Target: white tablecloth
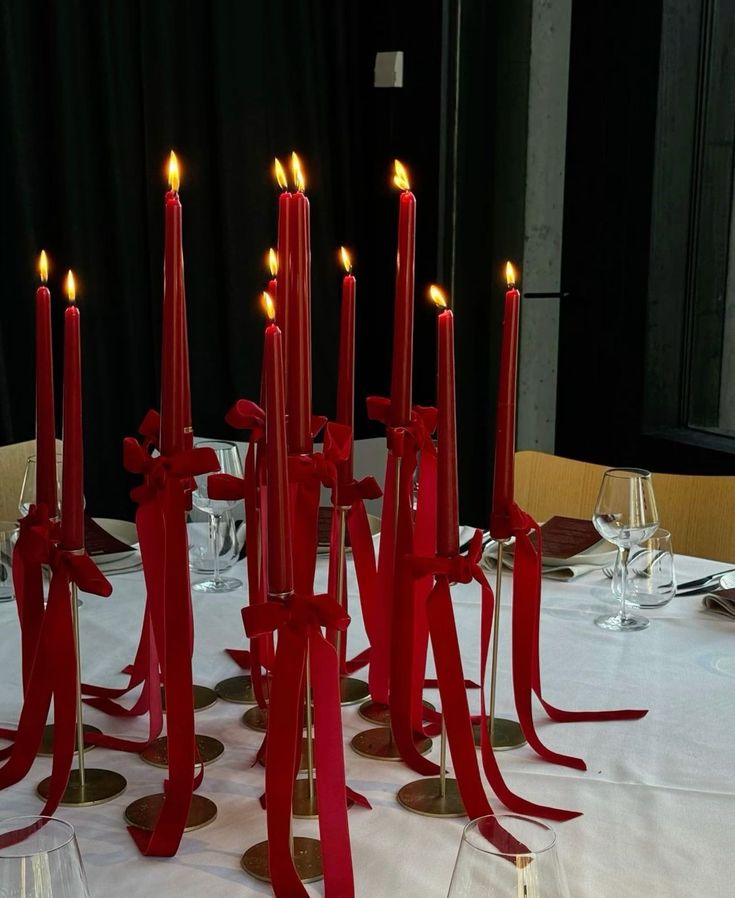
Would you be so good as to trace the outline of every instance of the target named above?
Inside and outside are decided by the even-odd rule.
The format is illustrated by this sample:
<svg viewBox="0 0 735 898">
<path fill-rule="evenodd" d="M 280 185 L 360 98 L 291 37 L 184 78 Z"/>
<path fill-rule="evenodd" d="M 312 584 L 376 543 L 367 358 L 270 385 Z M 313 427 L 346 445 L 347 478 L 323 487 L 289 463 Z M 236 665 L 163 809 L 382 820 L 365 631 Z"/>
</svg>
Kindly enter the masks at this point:
<svg viewBox="0 0 735 898">
<path fill-rule="evenodd" d="M 537 714 L 539 733 L 551 748 L 586 758 L 588 771 L 580 772 L 543 762 L 527 746 L 498 756 L 510 788 L 532 800 L 584 812 L 580 818 L 555 826 L 572 896 L 690 898 L 695 895 L 717 898 L 734 895 L 731 829 L 735 816 L 733 771 L 735 720 L 735 621 L 700 611 L 699 597 L 676 598 L 668 607 L 650 613 L 653 623 L 646 631 L 623 634 L 604 632 L 593 625 L 593 617 L 610 606 L 609 582 L 594 573 L 569 584 L 543 583 L 542 672 L 547 698 L 560 706 L 574 708 L 647 707 L 651 713 L 636 722 L 554 724 Z M 86 763 L 121 771 L 129 780 L 126 793 L 108 804 L 86 809 L 61 808 L 57 814 L 75 826 L 94 897 L 99 898 L 156 898 L 160 896 L 229 898 L 270 894 L 270 888 L 247 877 L 238 867 L 242 851 L 265 836 L 265 816 L 257 800 L 263 785 L 263 770 L 250 765 L 261 738 L 240 723 L 243 706 L 221 702 L 196 716 L 197 731 L 221 738 L 227 753 L 207 769 L 201 792 L 218 803 L 219 816 L 209 827 L 185 835 L 175 859 L 146 859 L 139 855 L 125 829 L 123 810 L 130 801 L 161 788 L 163 772 L 132 756 L 95 748 Z M 401 764 L 364 760 L 347 746 L 352 735 L 368 726 L 351 707 L 343 715 L 349 783 L 368 797 L 374 810 L 352 809 L 349 817 L 358 896 L 362 898 L 445 897 L 464 821 L 429 819 L 403 811 L 394 798 L 399 786 L 417 777 Z M 116 576 L 110 599 L 85 596 L 81 614 L 84 677 L 89 681 L 121 686 L 123 678 L 115 673 L 130 662 L 139 630 L 143 599 L 141 574 Z M 219 596 L 193 595 L 196 620 L 195 680 L 210 685 L 239 671 L 222 649 L 245 646 L 240 619 L 243 592 Z M 20 706 L 18 631 L 14 605 L 0 605 L 0 722 L 15 723 Z M 472 587 L 455 587 L 454 599 L 468 677 L 477 677 L 478 594 Z M 24 782 L 0 794 L 0 816 L 39 812 L 35 785 L 50 772 L 50 760 L 38 759 Z M 508 668 L 510 578 L 506 578 L 501 628 L 502 644 L 498 714 L 513 714 Z M 678 567 L 681 580 L 723 567 L 713 562 L 681 558 Z M 87 721 L 120 732 L 122 723 L 88 710 Z M 353 605 L 352 649 L 364 646 L 359 613 Z M 295 834 L 317 835 L 317 822 L 295 821 Z M 318 586 L 325 587 L 324 560 L 318 570 Z M 308 887 L 311 895 L 323 895 L 321 883 Z M 142 737 L 146 729 L 139 719 L 131 724 Z M 243 564 L 233 570 L 245 579 Z M 431 756 L 438 761 L 437 742 Z"/>
</svg>

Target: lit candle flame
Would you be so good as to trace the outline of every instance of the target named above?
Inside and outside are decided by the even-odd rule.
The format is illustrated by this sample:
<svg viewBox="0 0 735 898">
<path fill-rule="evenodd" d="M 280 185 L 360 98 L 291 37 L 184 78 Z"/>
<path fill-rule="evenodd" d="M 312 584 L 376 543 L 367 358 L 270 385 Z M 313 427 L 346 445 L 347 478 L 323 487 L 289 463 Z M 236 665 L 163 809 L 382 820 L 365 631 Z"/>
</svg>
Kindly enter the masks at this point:
<svg viewBox="0 0 735 898">
<path fill-rule="evenodd" d="M 40 254 L 39 261 L 39 273 L 41 282 L 45 284 L 48 279 L 48 261 L 47 256 L 45 250 L 42 250 Z"/>
<path fill-rule="evenodd" d="M 446 309 L 448 306 L 447 298 L 443 291 L 436 285 L 432 284 L 429 289 L 429 294 L 430 298 L 437 308 L 442 309 Z"/>
<path fill-rule="evenodd" d="M 340 249 L 342 263 L 347 273 L 350 274 L 352 273 L 352 263 L 350 255 L 347 249 L 342 245 Z"/>
<path fill-rule="evenodd" d="M 180 177 L 178 160 L 175 152 L 171 150 L 169 159 L 168 170 L 168 182 L 171 190 L 175 192 L 179 192 L 180 182 Z"/>
<path fill-rule="evenodd" d="M 76 298 L 76 289 L 74 275 L 70 269 L 67 274 L 66 281 L 66 291 L 68 300 L 70 303 L 74 303 Z"/>
<path fill-rule="evenodd" d="M 271 246 L 268 253 L 268 264 L 270 272 L 272 277 L 276 278 L 278 271 L 278 257 L 276 251 Z"/>
<path fill-rule="evenodd" d="M 506 267 L 506 280 L 508 288 L 514 287 L 516 282 L 516 275 L 515 270 L 511 262 L 507 260 Z"/>
<path fill-rule="evenodd" d="M 299 192 L 305 192 L 305 180 L 301 162 L 296 152 L 292 152 L 291 161 L 292 174 L 296 188 Z"/>
<path fill-rule="evenodd" d="M 288 183 L 285 171 L 279 159 L 276 157 L 274 161 L 274 169 L 276 180 L 280 188 L 285 191 L 288 189 Z"/>
<path fill-rule="evenodd" d="M 394 159 L 394 176 L 393 180 L 395 185 L 402 191 L 406 191 L 410 190 L 410 183 L 407 172 L 403 164 L 398 159 Z"/>
<path fill-rule="evenodd" d="M 268 292 L 264 291 L 262 294 L 261 301 L 263 309 L 266 315 L 271 322 L 275 321 L 275 306 L 272 298 Z"/>
</svg>

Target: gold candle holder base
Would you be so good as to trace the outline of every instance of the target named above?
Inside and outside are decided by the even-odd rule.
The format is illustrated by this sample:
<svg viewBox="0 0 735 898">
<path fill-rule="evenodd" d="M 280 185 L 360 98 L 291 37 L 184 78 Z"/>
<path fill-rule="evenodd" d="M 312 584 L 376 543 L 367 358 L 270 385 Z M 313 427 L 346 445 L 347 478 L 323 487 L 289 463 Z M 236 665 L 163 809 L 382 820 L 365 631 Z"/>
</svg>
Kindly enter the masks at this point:
<svg viewBox="0 0 735 898">
<path fill-rule="evenodd" d="M 323 878 L 320 844 L 319 840 L 298 836 L 293 838 L 292 856 L 297 873 L 301 881 L 305 883 L 317 882 Z M 241 857 L 241 868 L 252 877 L 265 882 L 271 882 L 268 859 L 268 841 L 263 841 L 251 847 Z"/>
<path fill-rule="evenodd" d="M 503 718 L 495 718 L 493 723 L 489 719 L 487 724 L 491 735 L 491 743 L 493 750 L 498 751 L 516 749 L 526 744 L 526 740 L 521 727 L 517 721 Z M 480 724 L 473 724 L 475 746 L 479 746 L 481 742 Z"/>
<path fill-rule="evenodd" d="M 399 749 L 393 738 L 391 727 L 380 727 L 364 731 L 353 737 L 350 744 L 354 752 L 366 758 L 387 761 L 402 761 Z M 432 740 L 427 737 L 414 737 L 414 742 L 416 749 L 420 754 L 425 755 L 431 750 Z"/>
<path fill-rule="evenodd" d="M 60 802 L 61 806 L 91 806 L 108 802 L 124 792 L 127 786 L 127 781 L 123 776 L 115 772 L 103 769 L 85 768 L 84 784 L 82 784 L 79 770 L 75 769 L 71 771 L 68 784 Z M 51 783 L 51 777 L 47 777 L 38 784 L 37 791 L 38 795 L 45 801 L 48 797 Z"/>
<path fill-rule="evenodd" d="M 205 766 L 209 765 L 220 757 L 224 751 L 224 746 L 222 742 L 212 737 L 205 735 L 196 734 L 195 739 L 199 757 L 198 759 Z M 164 768 L 168 767 L 168 740 L 166 735 L 155 740 L 143 751 L 138 754 L 141 759 L 152 766 Z"/>
<path fill-rule="evenodd" d="M 255 706 L 244 713 L 241 719 L 243 724 L 247 727 L 255 731 L 264 733 L 267 731 L 268 715 L 268 709 Z"/>
<path fill-rule="evenodd" d="M 217 702 L 218 698 L 217 693 L 209 687 L 195 684 L 192 688 L 194 711 L 200 711 L 211 707 Z M 165 714 L 166 710 L 165 690 L 161 686 L 162 709 Z"/>
<path fill-rule="evenodd" d="M 388 705 L 370 700 L 361 705 L 358 711 L 359 716 L 369 722 L 382 726 L 390 726 L 390 709 Z M 435 706 L 429 702 L 423 701 L 422 703 L 425 708 L 432 711 L 435 710 Z"/>
<path fill-rule="evenodd" d="M 228 702 L 242 704 L 255 704 L 256 700 L 253 689 L 251 676 L 247 675 L 240 675 L 225 679 L 216 684 L 215 691 L 218 697 L 223 700 Z"/>
<path fill-rule="evenodd" d="M 369 694 L 369 685 L 364 681 L 359 679 L 346 676 L 340 677 L 340 701 L 343 706 L 356 704 L 363 701 Z"/>
<path fill-rule="evenodd" d="M 295 780 L 293 792 L 293 817 L 299 819 L 314 819 L 318 818 L 318 812 L 316 792 L 314 784 L 313 796 L 309 794 L 309 782 L 308 778 L 303 778 Z M 353 799 L 347 798 L 347 809 L 351 808 L 354 804 Z"/>
<path fill-rule="evenodd" d="M 165 799 L 164 793 L 156 793 L 141 798 L 133 802 L 125 809 L 124 818 L 129 825 L 147 831 L 153 831 Z M 217 806 L 211 799 L 194 793 L 191 803 L 184 831 L 188 832 L 202 828 L 212 822 L 217 817 Z"/>
<path fill-rule="evenodd" d="M 448 777 L 444 779 L 444 792 L 442 796 L 442 784 L 441 777 L 435 777 L 412 781 L 401 788 L 397 794 L 397 798 L 400 804 L 408 810 L 419 815 L 432 817 L 453 818 L 464 817 L 467 813 L 461 798 L 456 780 Z"/>
<path fill-rule="evenodd" d="M 53 757 L 54 735 L 54 724 L 49 724 L 44 727 L 43 734 L 39 750 L 36 754 L 40 757 Z M 84 723 L 83 730 L 85 734 L 97 733 L 101 733 L 101 729 Z M 97 746 L 84 744 L 84 750 L 85 754 Z"/>
</svg>

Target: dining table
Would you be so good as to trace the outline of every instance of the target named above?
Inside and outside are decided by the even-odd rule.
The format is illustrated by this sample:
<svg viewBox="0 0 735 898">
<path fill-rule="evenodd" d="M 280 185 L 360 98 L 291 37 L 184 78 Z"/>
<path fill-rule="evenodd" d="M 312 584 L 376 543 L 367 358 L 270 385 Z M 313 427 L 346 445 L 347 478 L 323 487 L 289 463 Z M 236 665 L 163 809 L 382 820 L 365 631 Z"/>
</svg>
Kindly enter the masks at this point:
<svg viewBox="0 0 735 898">
<path fill-rule="evenodd" d="M 675 597 L 668 605 L 648 612 L 652 625 L 640 632 L 607 632 L 594 625 L 594 618 L 615 605 L 609 581 L 598 568 L 568 582 L 543 579 L 540 651 L 545 697 L 555 705 L 570 709 L 647 708 L 649 714 L 636 721 L 553 723 L 535 706 L 538 735 L 554 751 L 583 757 L 588 769 L 580 771 L 542 761 L 527 745 L 497 754 L 504 778 L 514 792 L 539 803 L 582 812 L 576 819 L 552 824 L 572 898 L 636 898 L 640 896 L 725 898 L 735 894 L 735 868 L 730 827 L 735 819 L 735 618 L 705 610 L 700 595 Z M 195 715 L 196 732 L 221 739 L 226 752 L 206 769 L 199 792 L 217 803 L 217 818 L 204 828 L 185 833 L 175 858 L 143 858 L 126 830 L 124 810 L 133 800 L 162 790 L 165 771 L 143 762 L 137 755 L 96 748 L 86 754 L 86 763 L 120 772 L 128 781 L 125 793 L 104 805 L 59 808 L 56 815 L 74 825 L 93 898 L 240 898 L 272 894 L 270 886 L 246 875 L 239 864 L 243 851 L 266 837 L 266 817 L 259 801 L 264 785 L 264 769 L 254 761 L 263 736 L 242 724 L 245 706 L 221 701 Z M 354 806 L 348 814 L 357 897 L 365 898 L 446 897 L 466 818 L 432 818 L 409 812 L 397 802 L 396 792 L 418 776 L 402 763 L 367 759 L 350 750 L 351 737 L 370 726 L 352 705 L 342 708 L 347 784 L 367 798 L 372 809 Z M 121 671 L 132 660 L 140 630 L 145 594 L 141 570 L 111 575 L 114 590 L 109 598 L 80 594 L 81 655 L 84 681 L 113 687 L 126 684 Z M 247 587 L 224 594 L 193 593 L 195 632 L 193 666 L 195 682 L 210 686 L 241 671 L 225 650 L 247 648 L 241 618 Z M 17 723 L 22 701 L 18 619 L 14 603 L 0 604 L 0 726 Z M 480 594 L 476 584 L 451 587 L 466 678 L 479 679 Z M 510 673 L 512 574 L 505 572 L 500 610 L 496 714 L 515 717 Z M 38 757 L 24 781 L 0 793 L 0 817 L 38 813 L 42 805 L 35 788 L 50 771 L 50 758 Z M 348 555 L 349 653 L 356 653 L 367 645 L 353 568 Z M 108 732 L 146 739 L 146 718 L 112 718 L 86 707 L 84 720 Z M 719 562 L 677 555 L 676 572 L 681 582 L 727 566 Z M 294 820 L 294 834 L 318 837 L 317 820 Z M 327 588 L 327 556 L 318 556 L 316 591 Z M 228 572 L 247 583 L 244 561 L 238 561 Z M 471 710 L 479 711 L 479 690 L 468 689 Z M 306 886 L 309 895 L 324 895 L 322 882 Z M 506 811 L 496 796 L 487 792 L 494 811 Z M 425 698 L 438 706 L 438 693 L 427 688 Z M 435 738 L 430 758 L 439 761 L 439 740 Z"/>
</svg>

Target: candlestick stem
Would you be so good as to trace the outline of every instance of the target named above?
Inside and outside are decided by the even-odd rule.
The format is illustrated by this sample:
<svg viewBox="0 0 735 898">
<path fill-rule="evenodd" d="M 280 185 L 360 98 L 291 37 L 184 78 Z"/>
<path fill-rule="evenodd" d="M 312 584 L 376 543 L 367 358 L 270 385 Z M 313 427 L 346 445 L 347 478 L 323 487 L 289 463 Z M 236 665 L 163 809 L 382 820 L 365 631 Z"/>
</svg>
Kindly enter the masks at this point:
<svg viewBox="0 0 735 898">
<path fill-rule="evenodd" d="M 490 742 L 493 743 L 495 724 L 495 713 L 497 672 L 499 644 L 500 611 L 502 588 L 502 569 L 503 563 L 504 541 L 500 539 L 497 544 L 497 560 L 493 630 L 493 638 L 491 662 L 491 679 L 489 705 Z"/>
<path fill-rule="evenodd" d="M 313 727 L 312 704 L 311 676 L 310 663 L 310 648 L 307 643 L 306 664 L 306 686 L 305 690 L 306 694 L 306 744 L 308 789 L 309 799 L 311 803 L 314 799 L 314 781 L 313 758 Z"/>
<path fill-rule="evenodd" d="M 444 714 L 442 713 L 440 744 L 440 796 L 443 801 L 446 797 L 446 785 L 447 775 L 446 756 L 447 738 Z"/>
<path fill-rule="evenodd" d="M 338 550 L 336 580 L 336 595 L 338 604 L 344 609 L 346 605 L 346 579 L 345 575 L 346 559 L 346 523 L 348 506 L 337 506 L 338 518 Z M 338 660 L 338 668 L 341 674 L 342 665 L 341 661 L 342 647 L 342 632 L 337 629 L 335 643 Z"/>
<path fill-rule="evenodd" d="M 80 633 L 77 588 L 76 584 L 71 584 L 71 608 L 74 638 L 74 644 L 76 664 L 76 740 L 78 759 L 78 773 L 80 789 L 84 789 L 86 785 L 84 750 L 83 710 L 81 681 L 81 666 Z"/>
</svg>

